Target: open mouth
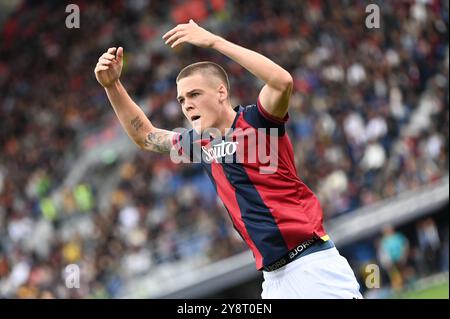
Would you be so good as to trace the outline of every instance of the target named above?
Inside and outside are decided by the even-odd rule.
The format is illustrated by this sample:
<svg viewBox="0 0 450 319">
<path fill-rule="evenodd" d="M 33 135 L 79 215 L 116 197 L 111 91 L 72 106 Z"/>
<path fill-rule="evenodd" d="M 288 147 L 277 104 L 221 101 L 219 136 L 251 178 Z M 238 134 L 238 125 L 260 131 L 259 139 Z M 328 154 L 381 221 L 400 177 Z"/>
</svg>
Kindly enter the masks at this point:
<svg viewBox="0 0 450 319">
<path fill-rule="evenodd" d="M 201 118 L 200 117 L 199 115 L 194 115 L 192 116 L 191 117 L 191 121 L 195 121 Z"/>
</svg>

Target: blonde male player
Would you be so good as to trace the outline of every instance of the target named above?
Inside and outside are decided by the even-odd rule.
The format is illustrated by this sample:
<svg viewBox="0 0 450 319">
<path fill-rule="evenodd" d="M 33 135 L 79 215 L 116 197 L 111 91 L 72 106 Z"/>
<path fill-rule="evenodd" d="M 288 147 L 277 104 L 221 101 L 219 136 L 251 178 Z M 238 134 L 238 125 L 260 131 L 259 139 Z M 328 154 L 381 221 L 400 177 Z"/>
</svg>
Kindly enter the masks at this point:
<svg viewBox="0 0 450 319">
<path fill-rule="evenodd" d="M 285 131 L 285 124 L 288 119 L 288 107 L 294 80 L 288 72 L 267 58 L 255 52 L 234 44 L 206 30 L 190 19 L 189 23 L 178 25 L 163 36 L 164 41 L 173 48 L 183 43 L 214 49 L 235 61 L 265 83 L 253 105 L 233 107 L 230 102 L 230 87 L 227 75 L 223 68 L 212 62 L 195 63 L 182 69 L 177 78 L 177 98 L 186 117 L 192 124 L 193 129 L 178 133 L 154 127 L 144 113 L 131 99 L 119 80 L 123 63 L 123 48 L 110 48 L 100 57 L 95 69 L 96 78 L 103 87 L 123 127 L 134 142 L 144 150 L 168 153 L 174 149 L 191 161 L 199 161 L 206 170 L 226 208 L 236 229 L 251 249 L 256 261 L 256 268 L 264 273 L 262 298 L 361 298 L 357 281 L 346 259 L 339 254 L 323 227 L 322 210 L 316 197 L 297 175 L 292 145 Z M 276 168 L 269 173 L 261 171 L 261 159 L 250 160 L 248 154 L 259 152 L 254 150 L 266 145 L 270 149 L 276 143 Z M 247 139 L 236 141 L 236 135 L 256 131 L 251 142 Z"/>
</svg>

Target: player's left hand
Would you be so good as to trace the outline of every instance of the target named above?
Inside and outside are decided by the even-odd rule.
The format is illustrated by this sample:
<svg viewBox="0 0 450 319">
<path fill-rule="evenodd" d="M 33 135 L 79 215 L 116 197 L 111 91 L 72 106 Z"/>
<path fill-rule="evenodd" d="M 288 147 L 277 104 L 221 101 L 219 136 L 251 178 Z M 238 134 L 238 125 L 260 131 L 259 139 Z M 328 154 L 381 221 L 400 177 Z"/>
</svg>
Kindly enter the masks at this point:
<svg viewBox="0 0 450 319">
<path fill-rule="evenodd" d="M 180 44 L 181 44 L 186 42 L 200 47 L 207 48 L 212 47 L 214 43 L 218 38 L 218 36 L 210 32 L 199 26 L 191 19 L 188 24 L 180 24 L 175 27 L 162 36 L 163 39 L 167 41 L 164 42 L 174 48 Z"/>
</svg>

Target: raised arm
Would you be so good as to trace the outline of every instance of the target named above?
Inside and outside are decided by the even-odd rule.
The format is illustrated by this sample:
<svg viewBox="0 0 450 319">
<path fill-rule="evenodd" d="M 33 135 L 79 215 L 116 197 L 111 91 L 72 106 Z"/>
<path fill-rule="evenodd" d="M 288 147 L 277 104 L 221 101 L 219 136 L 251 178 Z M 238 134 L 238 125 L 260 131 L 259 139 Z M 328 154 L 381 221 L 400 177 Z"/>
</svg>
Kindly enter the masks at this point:
<svg viewBox="0 0 450 319">
<path fill-rule="evenodd" d="M 170 131 L 155 128 L 140 107 L 132 100 L 119 80 L 123 64 L 123 48 L 119 47 L 116 53 L 116 48 L 110 48 L 100 57 L 95 69 L 95 74 L 98 81 L 104 88 L 111 104 L 121 124 L 133 142 L 141 148 L 145 150 L 163 153 L 169 153 L 171 149 L 172 145 L 171 141 L 175 133 Z"/>
<path fill-rule="evenodd" d="M 193 20 L 186 24 L 181 24 L 166 33 L 163 37 L 168 45 L 173 48 L 182 43 L 187 42 L 197 46 L 212 48 L 234 60 L 266 84 L 262 89 L 259 95 L 259 99 L 262 107 L 269 113 L 275 117 L 282 118 L 286 115 L 293 85 L 293 80 L 291 75 L 281 67 L 266 57 L 258 53 L 232 43 L 198 26 Z"/>
</svg>

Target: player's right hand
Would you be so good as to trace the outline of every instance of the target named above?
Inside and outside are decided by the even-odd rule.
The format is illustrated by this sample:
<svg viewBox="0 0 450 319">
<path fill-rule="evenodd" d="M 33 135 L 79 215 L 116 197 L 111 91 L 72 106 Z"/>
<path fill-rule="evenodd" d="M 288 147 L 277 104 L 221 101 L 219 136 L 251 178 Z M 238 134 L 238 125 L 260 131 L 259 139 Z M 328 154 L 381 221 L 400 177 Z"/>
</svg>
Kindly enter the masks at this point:
<svg viewBox="0 0 450 319">
<path fill-rule="evenodd" d="M 115 83 L 120 77 L 123 65 L 123 48 L 121 47 L 117 48 L 113 47 L 107 50 L 99 59 L 94 71 L 97 81 L 105 88 Z"/>
</svg>

